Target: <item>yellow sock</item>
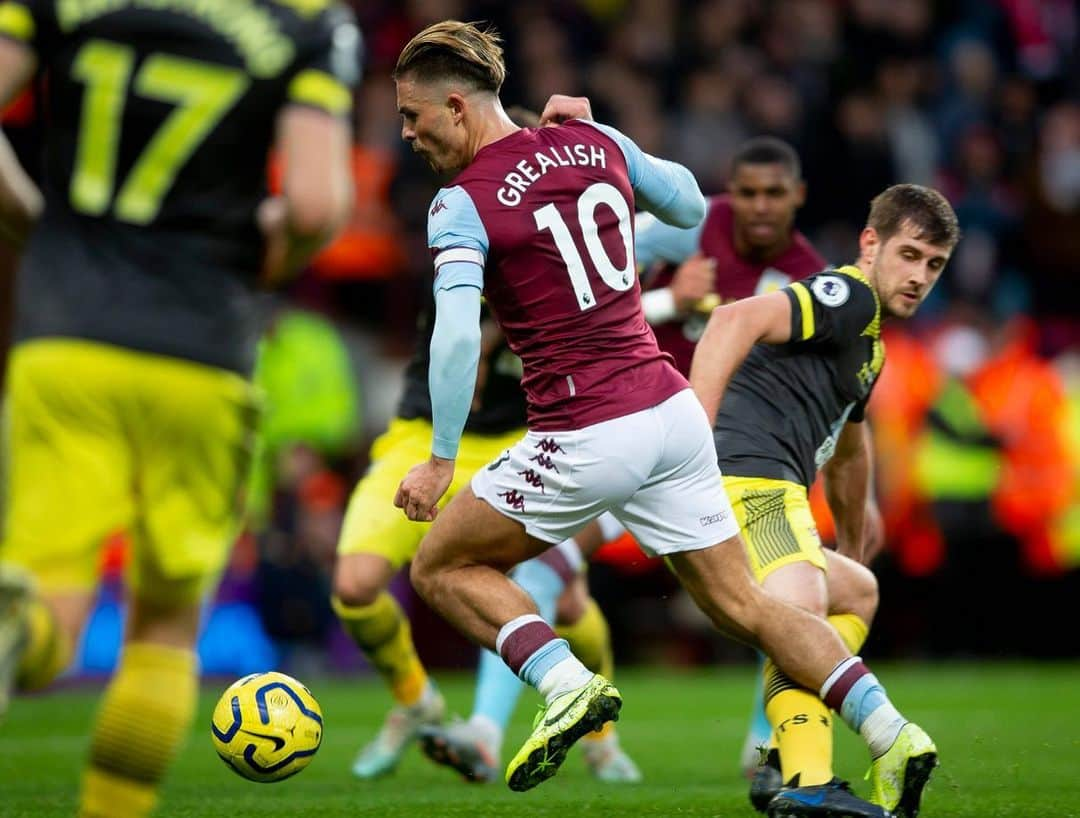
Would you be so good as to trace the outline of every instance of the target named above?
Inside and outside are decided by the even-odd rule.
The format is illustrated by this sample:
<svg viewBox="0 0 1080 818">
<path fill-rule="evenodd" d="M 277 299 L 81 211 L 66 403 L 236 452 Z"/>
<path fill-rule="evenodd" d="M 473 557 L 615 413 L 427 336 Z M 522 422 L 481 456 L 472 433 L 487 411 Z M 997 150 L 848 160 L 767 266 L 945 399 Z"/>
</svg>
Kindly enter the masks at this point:
<svg viewBox="0 0 1080 818">
<path fill-rule="evenodd" d="M 125 646 L 120 664 L 104 695 L 92 735 L 89 764 L 84 775 L 80 809 L 81 818 L 137 818 L 149 814 L 156 802 L 159 783 L 188 732 L 197 704 L 197 660 L 193 651 L 145 642 Z"/>
<path fill-rule="evenodd" d="M 815 694 L 799 687 L 775 667 L 771 661 L 767 661 L 765 671 L 766 693 L 766 713 L 775 730 L 773 736 L 780 753 L 783 780 L 787 782 L 798 772 L 802 786 L 824 783 L 832 778 L 832 748 L 831 713 Z M 859 616 L 850 613 L 830 616 L 828 620 L 838 632 L 846 646 L 853 654 L 858 652 L 867 638 L 869 627 Z"/>
<path fill-rule="evenodd" d="M 555 629 L 558 636 L 566 639 L 572 651 L 588 669 L 611 680 L 614 674 L 614 661 L 609 628 L 606 618 L 596 602 L 590 596 L 583 615 L 577 622 L 570 625 L 557 625 Z M 588 734 L 584 738 L 588 740 L 603 740 L 615 732 L 615 722 L 607 722 L 598 730 Z"/>
<path fill-rule="evenodd" d="M 46 686 L 64 670 L 71 658 L 72 648 L 69 637 L 58 627 L 50 606 L 35 596 L 28 602 L 25 617 L 28 639 L 16 672 L 16 687 L 21 690 L 37 690 Z"/>
<path fill-rule="evenodd" d="M 830 615 L 828 621 L 838 633 L 845 645 L 852 654 L 857 654 L 867 639 L 869 627 L 865 621 L 855 614 L 849 613 L 848 614 Z"/>
<path fill-rule="evenodd" d="M 614 674 L 614 665 L 609 626 L 603 613 L 595 601 L 590 596 L 583 615 L 577 622 L 570 625 L 557 625 L 555 629 L 558 636 L 567 640 L 572 651 L 588 669 L 611 680 Z"/>
<path fill-rule="evenodd" d="M 831 713 L 816 694 L 800 687 L 780 671 L 771 660 L 767 658 L 764 671 L 765 687 L 765 711 L 776 737 L 781 763 L 783 781 L 787 783 L 798 773 L 800 786 L 809 786 L 826 783 L 832 778 L 832 732 Z"/>
<path fill-rule="evenodd" d="M 383 591 L 372 605 L 363 607 L 348 607 L 336 597 L 332 600 L 334 609 L 347 632 L 391 688 L 392 696 L 403 706 L 412 706 L 420 700 L 428 681 L 428 676 L 418 656 L 412 639 L 409 621 L 393 596 Z"/>
</svg>

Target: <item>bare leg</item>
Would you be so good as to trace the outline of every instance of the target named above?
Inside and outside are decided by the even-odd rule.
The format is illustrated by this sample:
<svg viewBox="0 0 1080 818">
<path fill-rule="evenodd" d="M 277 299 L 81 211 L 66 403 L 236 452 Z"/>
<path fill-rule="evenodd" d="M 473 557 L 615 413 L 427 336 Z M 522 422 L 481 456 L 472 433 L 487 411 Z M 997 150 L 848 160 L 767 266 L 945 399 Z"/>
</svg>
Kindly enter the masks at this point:
<svg viewBox="0 0 1080 818">
<path fill-rule="evenodd" d="M 420 546 L 411 568 L 411 578 L 415 588 L 428 604 L 466 636 L 484 647 L 494 650 L 500 628 L 506 623 L 522 615 L 538 613 L 530 596 L 507 577 L 505 572 L 514 566 L 545 551 L 552 545 L 528 535 L 520 524 L 501 514 L 466 488 L 460 492 L 439 514 Z"/>
<path fill-rule="evenodd" d="M 812 690 L 818 690 L 839 663 L 850 656 L 835 630 L 819 617 L 772 597 L 756 583 L 750 571 L 741 537 L 735 536 L 713 547 L 672 555 L 670 561 L 678 577 L 699 606 L 720 630 L 739 640 L 762 649 L 795 681 Z"/>
<path fill-rule="evenodd" d="M 826 550 L 829 614 L 855 614 L 870 627 L 877 610 L 879 600 L 878 585 L 874 574 L 865 566 L 834 551 Z"/>
</svg>

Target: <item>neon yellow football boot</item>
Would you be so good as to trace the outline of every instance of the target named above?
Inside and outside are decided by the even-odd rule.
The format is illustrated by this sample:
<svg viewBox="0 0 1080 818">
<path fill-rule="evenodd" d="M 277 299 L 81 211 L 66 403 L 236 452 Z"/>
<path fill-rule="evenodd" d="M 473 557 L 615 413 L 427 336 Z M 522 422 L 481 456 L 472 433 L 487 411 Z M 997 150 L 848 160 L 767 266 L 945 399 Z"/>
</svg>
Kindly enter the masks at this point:
<svg viewBox="0 0 1080 818">
<path fill-rule="evenodd" d="M 890 748 L 881 756 L 874 760 L 868 774 L 872 787 L 871 801 L 894 813 L 899 818 L 915 818 L 919 813 L 923 792 L 938 761 L 937 748 L 924 730 L 910 721 L 903 727 Z"/>
<path fill-rule="evenodd" d="M 605 677 L 596 674 L 582 687 L 558 696 L 543 710 L 537 714 L 532 733 L 507 767 L 505 779 L 511 790 L 526 791 L 555 775 L 572 745 L 584 735 L 600 728 L 605 722 L 618 720 L 622 700 L 619 692 Z"/>
</svg>

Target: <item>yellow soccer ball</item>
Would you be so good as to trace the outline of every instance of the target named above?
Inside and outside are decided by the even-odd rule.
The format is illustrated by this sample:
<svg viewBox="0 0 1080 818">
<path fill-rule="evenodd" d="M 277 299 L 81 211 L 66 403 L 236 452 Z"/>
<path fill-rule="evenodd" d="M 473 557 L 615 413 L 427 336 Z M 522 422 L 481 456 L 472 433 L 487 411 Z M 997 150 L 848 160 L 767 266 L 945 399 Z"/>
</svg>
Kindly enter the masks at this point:
<svg viewBox="0 0 1080 818">
<path fill-rule="evenodd" d="M 239 679 L 224 691 L 213 712 L 211 728 L 212 738 L 216 751 L 225 763 L 241 776 L 253 781 L 267 783 L 280 781 L 298 773 L 308 765 L 321 744 L 323 732 L 323 721 L 320 707 L 306 686 L 290 676 L 276 672 L 255 673 Z"/>
</svg>

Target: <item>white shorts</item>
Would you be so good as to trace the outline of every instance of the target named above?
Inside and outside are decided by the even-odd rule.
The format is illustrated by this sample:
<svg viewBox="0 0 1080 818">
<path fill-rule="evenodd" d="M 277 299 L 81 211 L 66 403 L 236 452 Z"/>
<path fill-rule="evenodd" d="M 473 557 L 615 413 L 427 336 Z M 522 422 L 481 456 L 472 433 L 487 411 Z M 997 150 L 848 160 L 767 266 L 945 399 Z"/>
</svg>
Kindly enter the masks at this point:
<svg viewBox="0 0 1080 818">
<path fill-rule="evenodd" d="M 661 555 L 710 547 L 738 533 L 738 525 L 722 483 L 713 438 L 704 410 L 689 388 L 654 407 L 577 430 L 562 432 L 528 432 L 524 438 L 472 477 L 471 490 L 503 514 L 520 522 L 531 536 L 554 544 L 574 535 L 588 523 L 608 510 L 625 526 L 649 555 Z"/>
</svg>

